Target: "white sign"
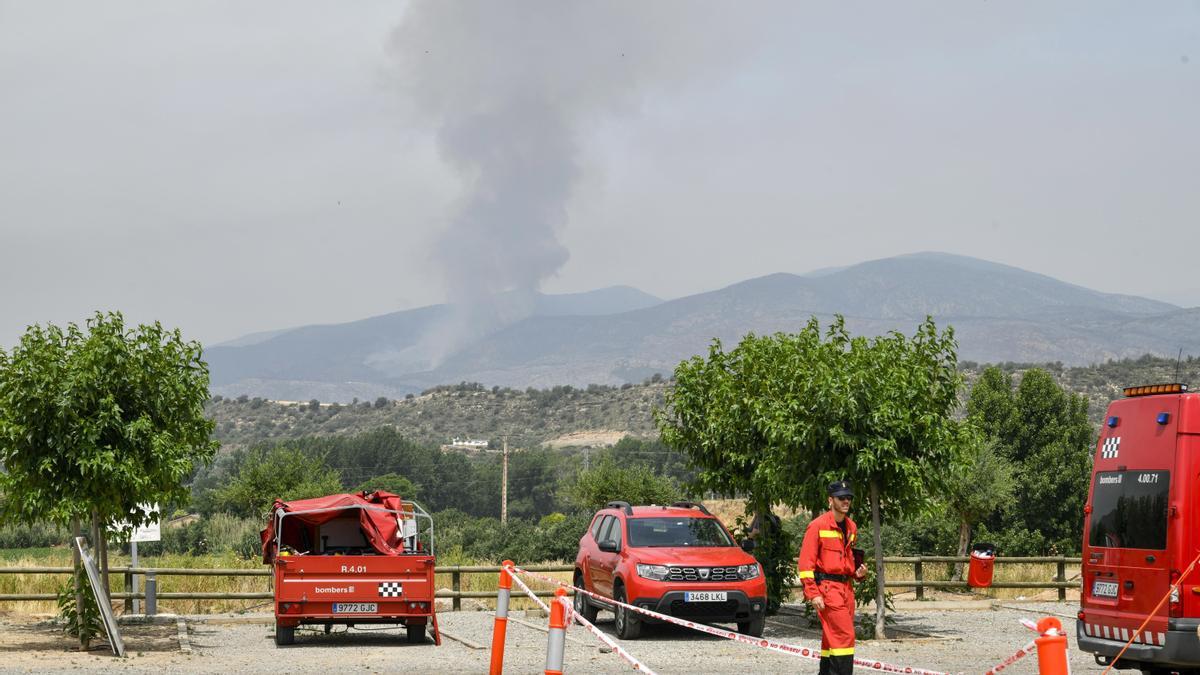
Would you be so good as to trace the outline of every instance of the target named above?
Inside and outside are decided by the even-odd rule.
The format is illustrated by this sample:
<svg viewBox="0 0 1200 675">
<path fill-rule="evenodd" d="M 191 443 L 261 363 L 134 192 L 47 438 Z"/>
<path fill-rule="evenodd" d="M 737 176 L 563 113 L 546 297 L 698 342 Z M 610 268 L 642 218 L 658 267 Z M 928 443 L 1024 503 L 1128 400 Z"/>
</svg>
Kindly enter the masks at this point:
<svg viewBox="0 0 1200 675">
<path fill-rule="evenodd" d="M 161 540 L 160 528 L 161 524 L 161 512 L 160 519 L 144 524 L 141 526 L 133 529 L 129 542 L 155 542 Z M 139 504 L 139 506 L 144 512 L 151 513 L 159 513 L 159 506 L 155 504 Z M 124 529 L 129 527 L 128 521 L 118 524 L 118 529 Z"/>
</svg>

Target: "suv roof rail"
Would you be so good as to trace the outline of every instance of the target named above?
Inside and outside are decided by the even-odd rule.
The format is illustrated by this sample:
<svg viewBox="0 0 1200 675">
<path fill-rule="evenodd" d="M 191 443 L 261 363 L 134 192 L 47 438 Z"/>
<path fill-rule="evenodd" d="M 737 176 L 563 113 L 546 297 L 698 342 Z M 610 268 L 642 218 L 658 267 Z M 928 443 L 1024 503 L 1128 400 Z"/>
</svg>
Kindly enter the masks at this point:
<svg viewBox="0 0 1200 675">
<path fill-rule="evenodd" d="M 627 515 L 632 516 L 633 514 L 631 505 L 625 501 L 614 500 L 606 503 L 605 508 L 614 508 L 623 510 Z"/>
<path fill-rule="evenodd" d="M 706 515 L 712 515 L 703 504 L 690 501 L 676 501 L 671 504 L 672 507 L 687 508 L 696 508 Z"/>
</svg>

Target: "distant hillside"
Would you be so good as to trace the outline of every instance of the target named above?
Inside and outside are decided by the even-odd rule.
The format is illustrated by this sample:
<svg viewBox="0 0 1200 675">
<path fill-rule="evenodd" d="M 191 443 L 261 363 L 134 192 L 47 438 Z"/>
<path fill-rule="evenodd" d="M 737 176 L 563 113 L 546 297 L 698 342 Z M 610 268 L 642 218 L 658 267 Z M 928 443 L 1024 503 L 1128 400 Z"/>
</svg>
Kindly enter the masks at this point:
<svg viewBox="0 0 1200 675">
<path fill-rule="evenodd" d="M 956 329 L 961 358 L 983 362 L 1056 362 L 1079 365 L 1150 354 L 1200 354 L 1200 308 L 1188 309 L 1140 297 L 1102 293 L 1015 268 L 972 258 L 924 252 L 807 274 L 772 274 L 708 292 L 661 303 L 633 289 L 609 289 L 579 296 L 544 296 L 534 313 L 518 321 L 481 321 L 483 327 L 430 367 L 406 368 L 405 355 L 452 310 L 440 305 L 334 326 L 316 326 L 290 330 L 251 345 L 218 347 L 205 351 L 213 372 L 213 391 L 225 395 L 249 394 L 274 398 L 348 400 L 352 397 L 401 396 L 447 382 L 471 381 L 516 388 L 639 382 L 655 372 L 670 372 L 680 360 L 705 351 L 714 337 L 732 345 L 748 332 L 796 331 L 813 315 L 827 323 L 836 312 L 845 315 L 850 331 L 871 336 L 895 330 L 910 334 L 926 314 Z"/>
<path fill-rule="evenodd" d="M 215 437 L 225 445 L 235 446 L 314 435 L 353 435 L 381 427 L 392 427 L 408 438 L 427 444 L 449 444 L 454 437 L 491 440 L 493 449 L 499 449 L 501 438 L 507 434 L 512 447 L 532 447 L 574 434 L 579 437 L 618 438 L 622 433 L 642 437 L 658 436 L 652 420 L 652 409 L 661 404 L 666 384 L 658 381 L 620 387 L 593 386 L 580 389 L 564 386 L 543 390 L 486 389 L 474 383 L 438 387 L 421 394 L 397 400 L 379 399 L 344 405 L 326 403 L 313 407 L 310 402 L 277 402 L 254 398 L 221 399 L 208 404 L 207 414 L 217 422 Z M 577 445 L 565 437 L 557 446 Z"/>
<path fill-rule="evenodd" d="M 430 444 L 445 444 L 455 437 L 491 439 L 494 449 L 505 434 L 513 447 L 531 447 L 547 443 L 559 446 L 576 444 L 571 439 L 593 438 L 611 441 L 624 433 L 645 438 L 658 436 L 651 410 L 661 405 L 668 382 L 650 382 L 619 387 L 593 386 L 579 389 L 564 386 L 543 390 L 486 389 L 474 384 L 443 386 L 406 399 L 359 402 L 353 405 L 279 403 L 257 399 L 224 399 L 210 403 L 207 412 L 217 423 L 216 437 L 227 447 L 313 435 L 352 435 L 390 425 L 408 438 Z M 1175 360 L 1146 356 L 1084 367 L 1068 367 L 1056 363 L 1036 365 L 1050 372 L 1062 385 L 1089 398 L 1089 416 L 1098 427 L 1109 401 L 1120 397 L 1123 386 L 1181 381 L 1200 387 L 1200 358 L 1186 358 L 1177 366 Z M 969 387 L 984 366 L 967 361 L 960 366 Z M 1032 364 L 1004 363 L 999 366 L 1019 378 Z"/>
</svg>

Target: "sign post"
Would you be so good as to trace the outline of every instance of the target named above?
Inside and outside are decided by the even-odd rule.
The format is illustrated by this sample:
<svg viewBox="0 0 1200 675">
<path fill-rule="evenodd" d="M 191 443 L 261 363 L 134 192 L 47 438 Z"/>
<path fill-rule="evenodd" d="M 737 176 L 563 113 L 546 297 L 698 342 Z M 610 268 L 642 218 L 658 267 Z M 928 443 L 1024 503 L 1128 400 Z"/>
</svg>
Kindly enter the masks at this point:
<svg viewBox="0 0 1200 675">
<path fill-rule="evenodd" d="M 131 569 L 136 570 L 138 566 L 138 542 L 152 542 L 161 540 L 161 515 L 158 504 L 139 504 L 140 508 L 147 513 L 160 513 L 159 519 L 133 529 L 130 539 L 131 561 Z M 137 595 L 140 583 L 139 576 L 136 572 L 131 574 L 132 586 L 132 592 Z M 133 614 L 139 614 L 141 609 L 139 600 L 135 597 L 133 601 Z"/>
</svg>

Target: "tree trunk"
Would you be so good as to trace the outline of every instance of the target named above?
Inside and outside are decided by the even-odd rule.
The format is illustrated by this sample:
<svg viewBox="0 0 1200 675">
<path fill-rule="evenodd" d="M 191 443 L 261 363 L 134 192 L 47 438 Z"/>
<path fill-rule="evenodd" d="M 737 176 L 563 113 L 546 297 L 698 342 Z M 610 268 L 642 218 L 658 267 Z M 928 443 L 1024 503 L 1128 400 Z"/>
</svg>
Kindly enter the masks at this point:
<svg viewBox="0 0 1200 675">
<path fill-rule="evenodd" d="M 81 536 L 81 528 L 79 516 L 72 517 L 72 535 L 71 544 L 73 563 L 73 583 L 75 598 L 75 604 L 77 611 L 82 612 L 83 604 L 83 591 L 79 572 L 79 568 L 82 562 L 78 547 L 75 542 L 75 538 Z M 86 651 L 88 648 L 88 644 L 80 634 L 80 651 Z"/>
<path fill-rule="evenodd" d="M 966 520 L 961 520 L 960 525 L 959 540 L 957 552 L 957 556 L 962 557 L 967 555 L 966 550 L 969 542 L 971 526 Z M 955 562 L 953 580 L 958 581 L 963 581 L 964 564 Z"/>
<path fill-rule="evenodd" d="M 102 584 L 105 595 L 111 599 L 111 591 L 109 573 L 107 530 L 105 525 L 102 523 L 98 525 L 98 539 L 97 543 Z"/>
<path fill-rule="evenodd" d="M 880 491 L 877 479 L 871 479 L 870 484 L 870 495 L 873 539 L 876 571 L 876 595 L 875 600 L 876 608 L 875 639 L 885 639 L 885 573 L 882 547 L 881 526 Z"/>
</svg>

